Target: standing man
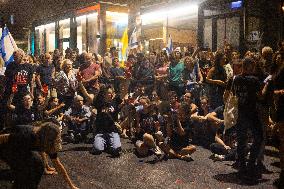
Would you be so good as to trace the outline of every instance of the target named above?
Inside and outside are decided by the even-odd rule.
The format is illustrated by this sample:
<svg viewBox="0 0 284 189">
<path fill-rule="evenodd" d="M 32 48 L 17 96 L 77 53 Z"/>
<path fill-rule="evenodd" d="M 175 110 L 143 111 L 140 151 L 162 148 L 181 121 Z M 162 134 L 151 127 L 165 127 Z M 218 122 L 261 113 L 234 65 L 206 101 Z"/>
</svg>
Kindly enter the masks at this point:
<svg viewBox="0 0 284 189">
<path fill-rule="evenodd" d="M 261 149 L 261 145 L 263 141 L 263 128 L 258 114 L 256 105 L 258 98 L 261 98 L 260 83 L 258 79 L 253 76 L 253 72 L 255 64 L 253 60 L 249 58 L 245 58 L 242 63 L 242 71 L 241 75 L 236 76 L 234 80 L 229 80 L 224 96 L 225 102 L 227 98 L 231 88 L 232 88 L 238 98 L 238 118 L 236 126 L 237 138 L 237 144 L 238 142 L 237 151 L 237 160 L 239 164 L 239 169 L 238 173 L 241 178 L 256 181 L 261 178 L 261 172 L 257 168 L 256 161 Z M 251 130 L 253 139 L 253 143 L 250 149 L 250 156 L 247 164 L 246 159 L 246 154 L 247 140 L 248 130 Z"/>
<path fill-rule="evenodd" d="M 36 80 L 38 87 L 42 92 L 46 92 L 45 89 L 46 91 L 46 87 L 48 87 L 47 89 L 51 89 L 52 85 L 52 81 L 54 78 L 55 72 L 55 68 L 52 63 L 52 58 L 50 54 L 49 53 L 45 53 L 44 55 L 42 64 L 39 65 L 36 72 Z"/>
<path fill-rule="evenodd" d="M 88 91 L 96 85 L 97 85 L 98 81 L 98 78 L 101 74 L 101 70 L 100 65 L 96 64 L 93 60 L 93 57 L 91 53 L 85 53 L 83 56 L 83 64 L 80 66 L 79 71 L 83 79 L 82 80 L 82 81 L 84 85 Z"/>
<path fill-rule="evenodd" d="M 14 104 L 17 105 L 21 104 L 21 99 L 23 98 L 24 94 L 29 93 L 33 96 L 33 74 L 34 72 L 31 64 L 27 63 L 24 59 L 25 55 L 24 51 L 22 49 L 18 49 L 13 53 L 14 59 L 14 61 L 9 64 L 8 65 L 5 72 L 6 82 L 6 94 L 9 97 L 12 91 L 12 87 L 17 88 L 17 92 L 14 97 Z"/>
</svg>

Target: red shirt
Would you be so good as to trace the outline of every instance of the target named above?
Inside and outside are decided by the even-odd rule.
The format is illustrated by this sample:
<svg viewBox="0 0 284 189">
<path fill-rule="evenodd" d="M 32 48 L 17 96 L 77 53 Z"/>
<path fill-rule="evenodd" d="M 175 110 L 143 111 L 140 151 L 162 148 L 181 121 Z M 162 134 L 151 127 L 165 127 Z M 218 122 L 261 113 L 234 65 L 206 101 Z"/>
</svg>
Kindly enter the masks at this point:
<svg viewBox="0 0 284 189">
<path fill-rule="evenodd" d="M 87 67 L 84 66 L 80 67 L 81 76 L 86 80 L 87 80 L 93 77 L 100 68 L 100 65 L 96 64 L 97 63 L 93 63 Z"/>
</svg>

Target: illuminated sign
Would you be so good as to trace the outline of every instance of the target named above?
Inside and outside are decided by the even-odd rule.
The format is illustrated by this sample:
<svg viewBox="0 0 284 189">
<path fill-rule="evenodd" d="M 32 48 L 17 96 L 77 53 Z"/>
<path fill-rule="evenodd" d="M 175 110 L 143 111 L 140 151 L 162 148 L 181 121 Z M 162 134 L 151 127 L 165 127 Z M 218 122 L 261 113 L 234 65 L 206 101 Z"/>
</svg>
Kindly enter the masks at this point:
<svg viewBox="0 0 284 189">
<path fill-rule="evenodd" d="M 231 5 L 231 9 L 237 9 L 242 7 L 242 1 L 240 0 L 241 1 L 237 1 L 231 2 L 230 7 Z"/>
</svg>

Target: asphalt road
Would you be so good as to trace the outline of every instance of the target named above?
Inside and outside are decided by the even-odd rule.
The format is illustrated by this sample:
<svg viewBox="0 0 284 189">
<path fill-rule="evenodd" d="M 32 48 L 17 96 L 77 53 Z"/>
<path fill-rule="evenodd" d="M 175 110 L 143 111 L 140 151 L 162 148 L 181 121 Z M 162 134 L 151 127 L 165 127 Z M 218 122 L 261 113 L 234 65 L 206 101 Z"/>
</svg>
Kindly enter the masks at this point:
<svg viewBox="0 0 284 189">
<path fill-rule="evenodd" d="M 265 164 L 272 173 L 263 175 L 263 178 L 259 184 L 255 185 L 249 185 L 241 182 L 236 176 L 236 171 L 231 166 L 232 162 L 215 162 L 208 157 L 212 154 L 208 150 L 198 146 L 197 151 L 191 156 L 195 161 L 189 162 L 171 159 L 164 161 L 153 163 L 154 156 L 143 158 L 138 158 L 133 152 L 133 146 L 128 140 L 122 139 L 123 151 L 121 157 L 117 158 L 112 158 L 106 153 L 96 156 L 89 153 L 91 149 L 92 144 L 64 144 L 63 151 L 59 153 L 59 157 L 65 166 L 69 174 L 79 188 L 84 189 L 125 189 L 159 189 L 207 189 L 211 188 L 216 189 L 235 189 L 239 188 L 256 189 L 262 188 L 267 189 L 274 188 L 272 184 L 274 180 L 278 176 L 280 169 L 276 167 L 279 162 L 278 154 L 269 147 L 268 150 L 269 156 L 265 156 Z M 53 176 L 44 175 L 38 188 L 43 189 L 61 189 L 68 188 L 66 184 L 61 177 L 57 175 Z M 0 189 L 11 188 L 11 179 L 9 175 L 8 167 L 2 162 L 0 162 Z"/>
</svg>

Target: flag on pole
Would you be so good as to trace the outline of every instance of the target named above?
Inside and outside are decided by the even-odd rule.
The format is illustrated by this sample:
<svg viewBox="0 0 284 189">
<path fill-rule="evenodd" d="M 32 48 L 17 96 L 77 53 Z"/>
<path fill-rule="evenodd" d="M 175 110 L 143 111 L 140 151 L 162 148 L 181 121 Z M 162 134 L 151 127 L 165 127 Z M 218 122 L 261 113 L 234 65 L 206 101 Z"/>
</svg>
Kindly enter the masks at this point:
<svg viewBox="0 0 284 189">
<path fill-rule="evenodd" d="M 126 28 L 121 39 L 122 46 L 121 50 L 122 62 L 122 66 L 121 64 L 122 68 L 124 65 L 124 61 L 126 61 L 127 57 L 125 56 L 127 56 L 128 40 L 128 28 Z"/>
<path fill-rule="evenodd" d="M 18 49 L 18 48 L 14 40 L 7 27 L 5 26 L 2 31 L 1 39 L 0 50 L 1 55 L 5 63 L 5 67 L 11 62 L 14 60 L 13 57 L 13 52 Z"/>
<path fill-rule="evenodd" d="M 138 47 L 137 32 L 136 27 L 135 27 L 130 37 L 130 44 L 129 42 L 130 49 L 133 49 Z"/>
<path fill-rule="evenodd" d="M 169 36 L 166 49 L 166 50 L 169 55 L 172 51 L 173 53 L 173 44 L 172 39 L 170 34 Z"/>
</svg>

